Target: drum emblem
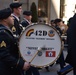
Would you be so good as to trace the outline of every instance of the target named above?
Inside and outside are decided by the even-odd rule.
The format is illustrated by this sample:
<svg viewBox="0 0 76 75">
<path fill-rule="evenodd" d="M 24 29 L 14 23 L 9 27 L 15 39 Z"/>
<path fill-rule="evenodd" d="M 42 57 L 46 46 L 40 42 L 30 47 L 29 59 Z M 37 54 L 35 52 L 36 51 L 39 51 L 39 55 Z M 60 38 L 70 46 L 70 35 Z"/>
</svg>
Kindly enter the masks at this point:
<svg viewBox="0 0 76 75">
<path fill-rule="evenodd" d="M 48 33 L 49 36 L 52 37 L 55 35 L 54 31 L 52 30 L 51 29 Z"/>
<path fill-rule="evenodd" d="M 30 36 L 34 33 L 34 29 L 30 29 L 26 34 L 26 36 Z"/>
<path fill-rule="evenodd" d="M 31 53 L 32 52 L 28 51 L 27 54 L 30 55 Z"/>
<path fill-rule="evenodd" d="M 56 52 L 54 51 L 46 51 L 46 57 L 55 57 L 56 56 Z"/>
</svg>

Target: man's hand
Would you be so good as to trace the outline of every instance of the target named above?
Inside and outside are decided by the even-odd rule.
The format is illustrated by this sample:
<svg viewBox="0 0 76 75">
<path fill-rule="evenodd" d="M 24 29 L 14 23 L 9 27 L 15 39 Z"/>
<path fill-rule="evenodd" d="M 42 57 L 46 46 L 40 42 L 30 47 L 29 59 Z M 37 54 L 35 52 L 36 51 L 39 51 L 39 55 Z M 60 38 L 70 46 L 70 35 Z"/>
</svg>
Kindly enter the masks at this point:
<svg viewBox="0 0 76 75">
<path fill-rule="evenodd" d="M 25 62 L 23 68 L 23 70 L 28 70 L 30 67 L 30 63 L 29 62 Z"/>
</svg>

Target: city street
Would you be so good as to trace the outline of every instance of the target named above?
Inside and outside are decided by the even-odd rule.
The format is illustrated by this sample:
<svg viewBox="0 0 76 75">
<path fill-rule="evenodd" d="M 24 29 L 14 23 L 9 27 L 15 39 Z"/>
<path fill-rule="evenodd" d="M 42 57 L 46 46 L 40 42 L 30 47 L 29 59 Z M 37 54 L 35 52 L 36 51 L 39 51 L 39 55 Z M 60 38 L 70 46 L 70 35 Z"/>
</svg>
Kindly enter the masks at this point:
<svg viewBox="0 0 76 75">
<path fill-rule="evenodd" d="M 45 68 L 44 68 L 40 70 L 38 71 L 40 71 L 40 75 L 58 75 L 57 72 L 58 71 L 60 70 L 60 65 L 59 64 L 55 64 L 51 67 L 49 67 L 49 70 L 51 71 L 47 72 Z M 67 49 L 65 47 L 64 51 L 64 55 L 66 58 L 67 53 Z M 65 75 L 73 75 L 73 71 L 72 71 L 67 74 Z"/>
</svg>

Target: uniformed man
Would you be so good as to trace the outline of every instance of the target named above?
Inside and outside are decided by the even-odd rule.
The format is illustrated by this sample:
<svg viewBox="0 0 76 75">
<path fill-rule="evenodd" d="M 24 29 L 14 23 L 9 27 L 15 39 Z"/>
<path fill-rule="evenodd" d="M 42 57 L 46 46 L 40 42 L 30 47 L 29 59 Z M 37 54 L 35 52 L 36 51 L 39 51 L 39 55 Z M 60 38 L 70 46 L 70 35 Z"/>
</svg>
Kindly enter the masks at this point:
<svg viewBox="0 0 76 75">
<path fill-rule="evenodd" d="M 11 2 L 10 7 L 12 10 L 12 14 L 14 18 L 14 24 L 11 29 L 15 36 L 16 35 L 17 37 L 21 34 L 22 30 L 22 26 L 21 28 L 19 21 L 21 20 L 19 18 L 22 12 L 22 4 L 18 2 L 14 2 L 16 3 L 12 3 Z"/>
<path fill-rule="evenodd" d="M 63 33 L 60 28 L 60 25 L 64 24 L 63 23 L 63 21 L 62 20 L 57 18 L 58 19 L 54 19 L 56 20 L 54 21 L 56 25 L 55 26 L 55 27 L 59 33 L 60 36 L 60 38 Z M 67 65 L 65 64 L 64 55 L 63 51 L 62 51 L 59 58 L 58 57 L 57 63 L 59 63 L 61 68 L 61 69 L 65 67 L 63 66 Z"/>
<path fill-rule="evenodd" d="M 30 11 L 24 11 L 23 13 L 24 19 L 21 23 L 23 27 L 25 27 L 31 24 L 32 22 L 31 23 L 32 16 L 32 12 Z"/>
<path fill-rule="evenodd" d="M 69 63 L 73 68 L 73 75 L 76 75 L 76 59 L 75 61 L 76 53 L 76 12 L 73 17 L 71 19 L 69 27 L 67 32 L 67 36 L 68 48 L 67 52 L 69 53 L 67 53 L 66 62 Z"/>
<path fill-rule="evenodd" d="M 24 11 L 23 13 L 24 19 L 21 23 L 21 24 L 24 28 L 33 23 L 31 22 L 32 16 L 32 12 L 30 11 Z M 40 75 L 39 71 L 37 70 L 39 69 L 32 66 L 26 71 L 26 75 L 33 75 L 31 74 L 36 75 Z"/>
<path fill-rule="evenodd" d="M 22 70 L 27 70 L 29 69 L 30 65 L 29 63 L 24 61 L 19 55 L 18 50 L 19 52 L 18 48 L 17 43 L 10 29 L 11 26 L 14 25 L 14 18 L 12 17 L 10 8 L 8 8 L 0 10 L 0 75 L 22 75 L 22 71 L 23 72 Z"/>
</svg>

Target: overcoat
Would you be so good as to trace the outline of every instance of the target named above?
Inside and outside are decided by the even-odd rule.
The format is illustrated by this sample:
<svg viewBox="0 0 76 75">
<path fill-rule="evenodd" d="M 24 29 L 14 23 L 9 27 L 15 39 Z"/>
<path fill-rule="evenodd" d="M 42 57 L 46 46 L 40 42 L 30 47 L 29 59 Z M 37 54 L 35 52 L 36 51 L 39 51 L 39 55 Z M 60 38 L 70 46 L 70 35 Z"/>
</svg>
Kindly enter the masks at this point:
<svg viewBox="0 0 76 75">
<path fill-rule="evenodd" d="M 66 62 L 73 66 L 74 67 L 76 67 L 76 14 L 75 14 L 72 19 L 67 32 L 67 36 L 68 48 L 68 53 L 66 58 Z"/>
</svg>

